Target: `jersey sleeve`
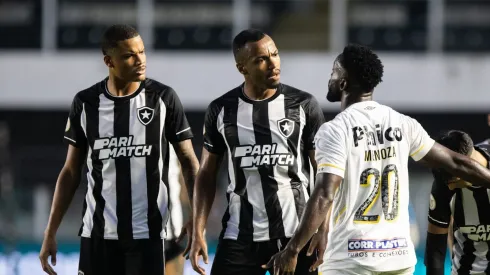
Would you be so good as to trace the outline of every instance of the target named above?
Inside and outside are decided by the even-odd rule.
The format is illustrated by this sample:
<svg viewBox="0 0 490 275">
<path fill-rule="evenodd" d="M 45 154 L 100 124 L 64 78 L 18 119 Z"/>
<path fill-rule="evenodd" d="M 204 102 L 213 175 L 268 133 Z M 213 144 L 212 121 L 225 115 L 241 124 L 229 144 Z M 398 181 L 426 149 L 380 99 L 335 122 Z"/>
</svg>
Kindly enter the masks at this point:
<svg viewBox="0 0 490 275">
<path fill-rule="evenodd" d="M 347 159 L 347 146 L 345 130 L 339 125 L 333 124 L 331 121 L 322 125 L 315 136 L 315 157 L 317 164 L 317 173 L 329 173 L 344 177 Z"/>
<path fill-rule="evenodd" d="M 78 95 L 73 98 L 71 107 L 67 121 L 64 134 L 64 142 L 72 145 L 78 148 L 85 148 L 87 144 L 86 136 L 81 124 L 82 115 L 83 109 L 83 104 Z"/>
<path fill-rule="evenodd" d="M 193 137 L 192 131 L 185 114 L 183 107 L 179 98 L 175 91 L 169 87 L 165 95 L 164 101 L 166 105 L 167 111 L 165 125 L 165 133 L 168 140 L 172 143 L 176 143 Z"/>
<path fill-rule="evenodd" d="M 451 214 L 450 202 L 455 192 L 450 190 L 445 182 L 440 180 L 436 178 L 433 183 L 431 192 L 430 196 L 428 217 L 428 221 L 436 226 L 444 228 L 448 228 L 450 222 Z"/>
<path fill-rule="evenodd" d="M 435 142 L 428 134 L 418 121 L 410 117 L 406 116 L 406 124 L 407 128 L 406 135 L 409 139 L 410 143 L 410 151 L 409 153 L 413 160 L 418 161 L 424 157 L 431 149 Z"/>
<path fill-rule="evenodd" d="M 325 120 L 323 112 L 319 105 L 317 100 L 312 96 L 308 101 L 305 107 L 306 117 L 306 121 L 304 130 L 303 135 L 303 141 L 305 145 L 305 150 L 315 150 L 315 144 L 314 139 L 316 134 L 323 123 L 325 123 Z"/>
<path fill-rule="evenodd" d="M 219 131 L 218 126 L 218 118 L 222 108 L 216 103 L 212 102 L 206 110 L 204 126 L 203 134 L 204 138 L 204 148 L 208 151 L 215 154 L 223 154 L 226 149 L 226 145 L 222 135 Z"/>
</svg>

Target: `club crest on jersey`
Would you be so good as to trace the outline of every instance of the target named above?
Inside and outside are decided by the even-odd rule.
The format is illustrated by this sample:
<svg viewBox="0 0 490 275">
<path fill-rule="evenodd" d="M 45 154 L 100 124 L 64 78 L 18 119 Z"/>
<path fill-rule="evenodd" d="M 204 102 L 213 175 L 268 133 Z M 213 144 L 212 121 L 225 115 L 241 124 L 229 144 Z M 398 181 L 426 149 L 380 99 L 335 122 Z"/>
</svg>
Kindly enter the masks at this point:
<svg viewBox="0 0 490 275">
<path fill-rule="evenodd" d="M 154 109 L 145 106 L 137 109 L 138 118 L 141 123 L 146 126 L 147 125 L 151 122 L 154 116 Z"/>
<path fill-rule="evenodd" d="M 291 120 L 287 118 L 280 119 L 282 120 L 277 121 L 277 125 L 280 133 L 285 137 L 288 138 L 293 133 L 295 125 L 294 121 Z"/>
</svg>

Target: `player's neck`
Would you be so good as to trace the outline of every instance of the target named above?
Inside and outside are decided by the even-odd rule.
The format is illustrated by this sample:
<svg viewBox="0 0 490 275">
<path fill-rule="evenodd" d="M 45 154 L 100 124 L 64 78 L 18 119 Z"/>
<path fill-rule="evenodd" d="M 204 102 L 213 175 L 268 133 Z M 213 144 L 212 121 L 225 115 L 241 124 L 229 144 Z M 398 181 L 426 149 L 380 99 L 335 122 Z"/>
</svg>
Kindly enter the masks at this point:
<svg viewBox="0 0 490 275">
<path fill-rule="evenodd" d="M 107 81 L 107 88 L 109 93 L 114 96 L 126 96 L 131 94 L 137 91 L 141 84 L 141 82 L 130 82 L 124 81 L 114 76 L 110 75 Z"/>
<path fill-rule="evenodd" d="M 243 90 L 243 92 L 245 96 L 252 100 L 263 100 L 267 99 L 271 97 L 276 93 L 277 89 L 277 88 L 270 89 L 266 89 L 260 88 L 249 83 L 245 82 Z"/>
<path fill-rule="evenodd" d="M 341 104 L 341 109 L 344 110 L 353 104 L 366 101 L 371 101 L 373 100 L 372 96 L 372 92 L 368 93 L 364 93 L 360 95 L 346 94 L 344 93 L 342 97 Z"/>
</svg>

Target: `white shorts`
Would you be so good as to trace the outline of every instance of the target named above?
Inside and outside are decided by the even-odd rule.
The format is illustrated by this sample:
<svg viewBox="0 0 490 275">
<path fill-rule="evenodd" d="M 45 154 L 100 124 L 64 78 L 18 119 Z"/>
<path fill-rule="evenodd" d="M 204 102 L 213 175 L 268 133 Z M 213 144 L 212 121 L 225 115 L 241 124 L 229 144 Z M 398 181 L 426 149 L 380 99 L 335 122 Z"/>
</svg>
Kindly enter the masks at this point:
<svg viewBox="0 0 490 275">
<path fill-rule="evenodd" d="M 344 269 L 335 270 L 337 269 L 326 269 L 320 270 L 319 275 L 413 275 L 415 268 L 413 267 L 408 268 L 394 271 L 380 272 L 376 272 L 365 269 L 361 267 L 358 268 Z"/>
</svg>

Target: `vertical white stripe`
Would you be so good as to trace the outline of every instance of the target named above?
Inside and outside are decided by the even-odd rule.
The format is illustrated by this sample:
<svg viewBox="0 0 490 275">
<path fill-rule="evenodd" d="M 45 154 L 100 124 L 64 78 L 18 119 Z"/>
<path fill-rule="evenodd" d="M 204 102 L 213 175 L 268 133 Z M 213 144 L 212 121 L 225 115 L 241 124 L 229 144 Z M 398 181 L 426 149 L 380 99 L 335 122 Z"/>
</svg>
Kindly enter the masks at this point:
<svg viewBox="0 0 490 275">
<path fill-rule="evenodd" d="M 276 165 L 274 168 L 274 177 L 278 185 L 277 196 L 282 209 L 282 219 L 285 231 L 286 237 L 291 237 L 299 223 L 296 210 L 294 194 L 290 183 L 291 179 L 288 174 L 289 167 L 287 166 Z M 272 143 L 277 145 L 276 154 L 289 154 L 287 141 L 287 137 L 284 136 L 279 128 L 278 121 L 282 119 L 286 118 L 285 109 L 284 95 L 282 94 L 268 104 L 269 125 L 271 133 Z M 290 125 L 291 128 L 296 126 Z"/>
<path fill-rule="evenodd" d="M 131 157 L 130 160 L 131 188 L 132 220 L 133 238 L 138 239 L 142 239 L 149 238 L 148 217 L 147 177 L 146 168 L 146 157 Z M 138 118 L 138 108 L 146 106 L 145 92 L 144 90 L 138 95 L 130 100 L 129 131 L 129 135 L 133 137 L 132 144 L 126 144 L 129 145 L 135 145 L 146 144 L 146 126 L 142 124 Z"/>
<path fill-rule="evenodd" d="M 183 218 L 182 207 L 180 199 L 181 187 L 180 178 L 181 170 L 179 164 L 179 162 L 174 149 L 171 144 L 169 147 L 169 176 L 170 196 L 169 200 L 170 208 L 170 217 L 166 227 L 167 231 L 167 239 L 171 240 L 179 236 L 181 229 L 183 225 Z"/>
<path fill-rule="evenodd" d="M 165 226 L 168 220 L 168 198 L 167 189 L 162 179 L 163 171 L 163 160 L 164 156 L 162 156 L 162 151 L 160 148 L 159 157 L 160 155 L 158 164 L 160 177 L 160 185 L 158 194 L 157 199 L 157 203 L 160 213 L 162 217 L 163 225 L 163 229 L 160 235 L 164 239 L 166 236 L 165 231 Z M 160 142 L 163 137 L 163 131 L 165 126 L 166 112 L 166 107 L 163 101 L 159 97 L 160 115 Z M 160 146 L 164 146 L 162 143 Z"/>
<path fill-rule="evenodd" d="M 92 152 L 90 145 L 88 145 L 87 160 L 87 166 L 88 170 L 87 175 L 87 192 L 85 198 L 87 206 L 86 210 L 82 219 L 83 225 L 81 236 L 84 237 L 90 237 L 93 226 L 93 216 L 95 211 L 96 203 L 94 196 L 93 197 L 94 180 L 90 172 L 93 170 L 92 160 L 91 156 Z M 87 121 L 86 117 L 85 104 L 83 104 L 83 109 L 81 115 L 81 126 L 86 135 L 87 132 Z"/>
<path fill-rule="evenodd" d="M 253 167 L 249 168 L 243 168 L 244 175 L 246 179 L 246 186 L 249 202 L 253 208 L 253 225 L 254 231 L 253 236 L 254 240 L 262 240 L 269 239 L 269 221 L 265 207 L 265 202 L 261 179 L 257 167 Z M 243 100 L 239 99 L 237 114 L 237 129 L 240 145 L 251 145 L 256 144 L 253 123 L 253 105 L 245 102 Z"/>
<path fill-rule="evenodd" d="M 116 209 L 117 205 L 116 192 L 116 171 L 115 160 L 111 158 L 102 160 L 103 167 L 102 168 L 102 179 L 103 181 L 101 194 L 105 201 L 105 206 L 103 211 L 103 215 L 105 220 L 104 233 L 104 237 L 108 239 L 117 239 L 117 214 Z M 100 102 L 99 107 L 99 138 L 110 138 L 114 136 L 114 102 L 106 98 L 103 92 L 99 97 Z"/>
<path fill-rule="evenodd" d="M 468 225 L 476 225 L 480 224 L 478 213 L 477 203 L 476 202 L 473 196 L 473 192 L 470 190 L 466 188 L 462 188 L 461 190 L 462 194 L 462 201 L 464 213 L 465 220 L 465 224 Z"/>
<path fill-rule="evenodd" d="M 230 217 L 227 223 L 226 230 L 224 234 L 224 239 L 231 239 L 235 240 L 238 238 L 239 230 L 240 211 L 241 205 L 240 197 L 233 192 L 235 188 L 236 184 L 235 173 L 232 154 L 230 147 L 226 138 L 223 119 L 224 117 L 224 108 L 222 108 L 217 118 L 217 129 L 221 134 L 226 144 L 228 151 L 228 171 L 230 182 L 227 188 L 227 192 L 230 196 L 228 204 L 229 206 L 228 210 Z"/>
<path fill-rule="evenodd" d="M 306 124 L 306 117 L 305 112 L 302 106 L 300 106 L 300 128 L 297 149 L 298 158 L 297 162 L 298 166 L 298 174 L 300 179 L 303 184 L 302 186 L 304 194 L 305 201 L 308 201 L 310 195 L 313 190 L 315 182 L 314 183 L 315 178 L 314 171 L 309 158 L 307 160 L 310 167 L 310 174 L 309 179 L 303 172 L 303 153 L 301 149 L 301 144 L 303 133 L 304 128 Z"/>
</svg>

